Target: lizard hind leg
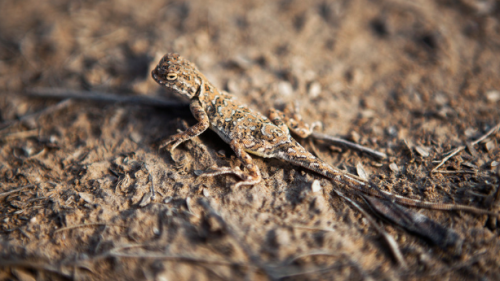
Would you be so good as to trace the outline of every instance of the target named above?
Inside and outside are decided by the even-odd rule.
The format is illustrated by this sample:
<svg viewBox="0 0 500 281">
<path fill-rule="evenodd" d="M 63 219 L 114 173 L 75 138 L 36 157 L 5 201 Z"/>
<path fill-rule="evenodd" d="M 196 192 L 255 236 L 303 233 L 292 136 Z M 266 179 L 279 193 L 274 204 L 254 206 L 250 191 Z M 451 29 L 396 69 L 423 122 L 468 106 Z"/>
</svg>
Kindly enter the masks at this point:
<svg viewBox="0 0 500 281">
<path fill-rule="evenodd" d="M 304 122 L 301 116 L 298 112 L 298 104 L 294 107 L 289 104 L 285 108 L 283 112 L 273 108 L 271 109 L 269 114 L 270 118 L 274 124 L 280 127 L 284 132 L 288 132 L 288 128 L 294 133 L 301 138 L 306 138 L 311 135 L 315 127 L 322 127 L 321 122 L 315 122 L 310 125 Z"/>
<path fill-rule="evenodd" d="M 224 175 L 225 174 L 231 174 L 235 175 L 242 180 L 238 182 L 234 185 L 234 188 L 244 185 L 253 185 L 259 183 L 261 180 L 261 174 L 259 169 L 252 160 L 249 154 L 244 150 L 244 146 L 236 140 L 229 142 L 231 147 L 240 161 L 242 161 L 244 165 L 248 172 L 244 172 L 238 168 L 218 167 L 204 173 L 200 175 L 202 177 Z"/>
</svg>

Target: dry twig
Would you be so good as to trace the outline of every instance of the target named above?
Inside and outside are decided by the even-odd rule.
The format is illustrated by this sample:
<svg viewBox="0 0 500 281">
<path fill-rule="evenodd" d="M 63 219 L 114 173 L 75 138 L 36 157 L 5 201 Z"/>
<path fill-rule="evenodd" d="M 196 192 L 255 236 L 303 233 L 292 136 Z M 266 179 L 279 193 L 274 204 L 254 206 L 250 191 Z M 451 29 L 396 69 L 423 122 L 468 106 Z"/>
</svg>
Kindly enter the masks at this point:
<svg viewBox="0 0 500 281">
<path fill-rule="evenodd" d="M 452 157 L 466 148 L 468 147 L 463 145 L 458 147 L 451 151 L 449 155 L 444 158 L 443 159 L 431 172 L 434 173 L 440 172 L 442 173 L 443 171 L 438 170 L 442 165 Z M 473 146 L 484 140 L 492 134 L 499 130 L 500 128 L 500 123 L 499 123 L 488 131 L 487 133 L 481 136 L 481 137 L 470 143 L 471 146 Z"/>
</svg>

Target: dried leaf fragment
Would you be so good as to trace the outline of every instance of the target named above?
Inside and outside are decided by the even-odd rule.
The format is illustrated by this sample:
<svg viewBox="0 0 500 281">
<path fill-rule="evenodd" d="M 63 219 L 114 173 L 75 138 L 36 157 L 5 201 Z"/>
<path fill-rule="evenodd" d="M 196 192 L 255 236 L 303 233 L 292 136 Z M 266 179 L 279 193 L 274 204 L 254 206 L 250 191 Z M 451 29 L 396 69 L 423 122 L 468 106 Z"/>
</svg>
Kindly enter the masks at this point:
<svg viewBox="0 0 500 281">
<path fill-rule="evenodd" d="M 424 157 L 424 158 L 429 156 L 430 154 L 429 149 L 425 147 L 421 146 L 416 146 L 415 149 L 420 156 Z"/>
<path fill-rule="evenodd" d="M 368 181 L 369 178 L 368 174 L 361 163 L 359 161 L 358 164 L 357 163 L 356 168 L 358 176 L 364 180 Z"/>
</svg>

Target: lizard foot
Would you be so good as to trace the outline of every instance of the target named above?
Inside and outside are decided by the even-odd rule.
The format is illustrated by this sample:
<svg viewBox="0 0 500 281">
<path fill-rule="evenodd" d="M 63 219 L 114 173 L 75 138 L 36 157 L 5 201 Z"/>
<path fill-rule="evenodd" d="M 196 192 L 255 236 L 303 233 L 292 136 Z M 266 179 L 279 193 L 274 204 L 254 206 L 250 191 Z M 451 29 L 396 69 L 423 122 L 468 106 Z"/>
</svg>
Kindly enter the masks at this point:
<svg viewBox="0 0 500 281">
<path fill-rule="evenodd" d="M 232 174 L 235 175 L 241 179 L 242 180 L 238 182 L 233 185 L 234 188 L 237 188 L 243 185 L 253 185 L 257 183 L 261 180 L 260 174 L 255 176 L 253 176 L 242 171 L 239 167 L 232 169 L 233 168 L 223 167 L 219 167 L 215 168 L 212 168 L 211 170 L 203 172 L 200 176 L 201 177 L 208 177 L 228 174 Z"/>
</svg>

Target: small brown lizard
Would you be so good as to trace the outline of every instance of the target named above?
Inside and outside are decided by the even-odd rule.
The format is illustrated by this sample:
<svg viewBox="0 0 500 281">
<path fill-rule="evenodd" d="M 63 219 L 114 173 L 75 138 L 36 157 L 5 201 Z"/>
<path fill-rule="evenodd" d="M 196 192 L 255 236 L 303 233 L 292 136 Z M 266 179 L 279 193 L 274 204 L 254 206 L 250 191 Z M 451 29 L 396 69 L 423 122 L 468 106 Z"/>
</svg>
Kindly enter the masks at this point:
<svg viewBox="0 0 500 281">
<path fill-rule="evenodd" d="M 226 167 L 220 167 L 210 172 L 206 172 L 201 176 L 211 176 L 227 174 L 233 174 L 242 179 L 234 186 L 253 185 L 261 182 L 261 174 L 259 169 L 252 160 L 251 154 L 267 158 L 279 158 L 318 173 L 330 179 L 337 184 L 344 185 L 359 191 L 401 203 L 406 205 L 445 210 L 465 210 L 477 213 L 489 212 L 469 206 L 450 204 L 425 202 L 396 195 L 381 190 L 373 184 L 364 182 L 330 166 L 310 153 L 292 138 L 289 129 L 302 138 L 308 137 L 311 133 L 310 127 L 301 120 L 300 116 L 291 110 L 287 109 L 283 112 L 274 109 L 270 109 L 270 119 L 235 100 L 233 96 L 214 87 L 193 63 L 174 53 L 167 53 L 152 72 L 152 76 L 156 82 L 184 98 L 190 99 L 190 109 L 194 116 L 199 122 L 185 131 L 171 136 L 160 148 L 166 147 L 171 153 L 181 143 L 199 135 L 209 128 L 216 132 L 232 149 L 238 158 L 243 162 L 247 172 Z"/>
</svg>

